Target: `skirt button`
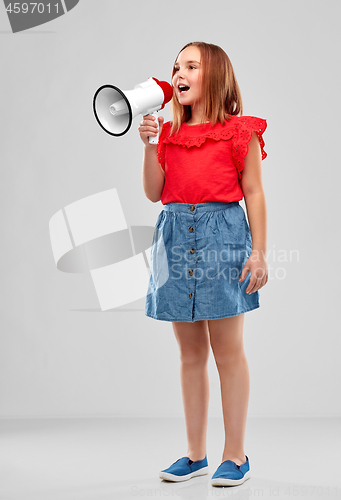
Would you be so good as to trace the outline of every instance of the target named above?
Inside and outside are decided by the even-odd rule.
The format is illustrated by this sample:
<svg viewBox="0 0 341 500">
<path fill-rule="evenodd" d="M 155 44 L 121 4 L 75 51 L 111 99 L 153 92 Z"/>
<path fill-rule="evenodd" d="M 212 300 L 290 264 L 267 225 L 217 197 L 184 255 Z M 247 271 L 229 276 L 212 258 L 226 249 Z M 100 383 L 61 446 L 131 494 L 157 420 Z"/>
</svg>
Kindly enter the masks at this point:
<svg viewBox="0 0 341 500">
<path fill-rule="evenodd" d="M 195 206 L 192 205 L 190 208 L 191 211 L 195 210 Z"/>
<path fill-rule="evenodd" d="M 192 225 L 189 229 L 189 232 L 193 232 L 193 228 Z"/>
<path fill-rule="evenodd" d="M 191 275 L 193 275 L 193 270 L 190 270 L 189 273 Z"/>
<path fill-rule="evenodd" d="M 191 255 L 192 254 L 196 251 L 192 248 L 190 250 Z"/>
<path fill-rule="evenodd" d="M 192 293 L 190 293 L 189 296 L 189 298 L 192 298 Z"/>
</svg>

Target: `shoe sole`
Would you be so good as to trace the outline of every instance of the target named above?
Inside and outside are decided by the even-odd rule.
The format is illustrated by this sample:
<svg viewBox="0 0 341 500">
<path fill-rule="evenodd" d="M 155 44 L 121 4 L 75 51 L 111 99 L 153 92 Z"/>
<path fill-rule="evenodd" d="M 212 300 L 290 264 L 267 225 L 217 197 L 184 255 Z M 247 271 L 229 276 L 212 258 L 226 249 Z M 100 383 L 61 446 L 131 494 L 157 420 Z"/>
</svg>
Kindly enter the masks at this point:
<svg viewBox="0 0 341 500">
<path fill-rule="evenodd" d="M 212 479 L 211 481 L 211 485 L 216 486 L 241 485 L 244 481 L 245 481 L 250 478 L 250 471 L 247 471 L 244 475 L 244 477 L 240 479 L 217 478 Z"/>
<path fill-rule="evenodd" d="M 160 472 L 159 474 L 159 478 L 162 479 L 175 482 L 185 481 L 197 476 L 208 474 L 209 470 L 208 466 L 207 466 L 200 469 L 189 474 L 180 476 L 165 472 Z"/>
</svg>

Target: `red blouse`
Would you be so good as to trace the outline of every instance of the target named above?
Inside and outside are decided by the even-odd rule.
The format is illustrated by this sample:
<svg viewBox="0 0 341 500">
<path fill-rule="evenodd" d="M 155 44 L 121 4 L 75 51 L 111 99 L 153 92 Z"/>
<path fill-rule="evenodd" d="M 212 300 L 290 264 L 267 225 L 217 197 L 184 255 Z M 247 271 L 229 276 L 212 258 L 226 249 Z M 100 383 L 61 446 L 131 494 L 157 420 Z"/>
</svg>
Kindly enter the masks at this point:
<svg viewBox="0 0 341 500">
<path fill-rule="evenodd" d="M 165 182 L 161 198 L 162 205 L 172 202 L 195 204 L 215 201 L 226 202 L 239 201 L 243 199 L 243 194 L 240 183 L 245 158 L 248 152 L 248 145 L 255 130 L 261 146 L 262 159 L 266 158 L 267 154 L 263 149 L 265 144 L 262 135 L 266 129 L 267 124 L 265 119 L 249 116 L 232 116 L 222 125 L 218 123 L 212 127 L 210 123 L 205 124 L 189 125 L 184 122 L 176 135 L 170 135 L 171 122 L 166 122 L 163 126 L 157 149 L 158 158 L 161 166 L 165 172 Z"/>
</svg>

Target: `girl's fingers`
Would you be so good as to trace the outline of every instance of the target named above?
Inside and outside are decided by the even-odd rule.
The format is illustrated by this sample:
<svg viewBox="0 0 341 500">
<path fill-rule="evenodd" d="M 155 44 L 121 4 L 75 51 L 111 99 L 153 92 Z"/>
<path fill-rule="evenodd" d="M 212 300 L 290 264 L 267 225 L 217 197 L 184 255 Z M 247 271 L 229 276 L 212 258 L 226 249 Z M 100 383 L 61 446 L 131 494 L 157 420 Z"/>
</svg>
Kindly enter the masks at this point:
<svg viewBox="0 0 341 500">
<path fill-rule="evenodd" d="M 254 290 L 253 290 L 255 283 L 250 279 L 249 285 L 248 286 L 246 290 L 246 293 L 250 294 L 253 293 Z"/>
<path fill-rule="evenodd" d="M 144 115 L 142 120 L 141 125 L 150 125 L 157 126 L 155 118 L 153 115 Z"/>
<path fill-rule="evenodd" d="M 259 274 L 258 270 L 254 270 L 254 274 L 251 275 L 250 282 L 246 290 L 246 293 L 250 294 L 255 292 L 261 288 L 266 284 L 268 278 L 268 274 L 266 271 L 262 270 L 262 274 L 261 276 L 257 276 L 257 274 Z"/>
<path fill-rule="evenodd" d="M 159 134 L 161 134 L 162 128 L 164 121 L 164 117 L 158 115 L 156 122 L 156 118 L 152 115 L 148 114 L 149 115 L 143 115 L 143 119 L 140 123 L 138 129 L 139 133 L 142 140 L 145 144 L 149 144 L 149 137 L 155 137 Z"/>
<path fill-rule="evenodd" d="M 157 125 L 155 121 L 147 120 L 142 120 L 144 121 L 140 122 L 139 131 L 142 132 L 155 132 L 157 129 Z"/>
<path fill-rule="evenodd" d="M 162 129 L 163 127 L 164 119 L 161 115 L 159 118 L 158 116 L 159 130 L 159 135 L 161 136 Z"/>
<path fill-rule="evenodd" d="M 242 271 L 241 275 L 239 279 L 239 282 L 242 282 L 245 278 L 248 273 L 251 269 L 245 264 L 245 265 Z"/>
<path fill-rule="evenodd" d="M 150 131 L 155 132 L 156 128 L 157 130 L 157 126 L 156 122 L 146 121 L 142 121 L 140 124 L 139 130 L 144 131 Z"/>
<path fill-rule="evenodd" d="M 254 293 L 262 287 L 263 285 L 262 286 L 263 279 L 257 279 L 256 277 L 256 281 L 253 283 L 253 287 L 251 281 L 251 279 L 249 285 L 246 290 L 247 293 Z"/>
<path fill-rule="evenodd" d="M 139 127 L 140 134 L 141 132 L 144 133 L 155 133 L 158 131 L 154 128 L 150 127 L 141 127 L 140 129 Z"/>
</svg>

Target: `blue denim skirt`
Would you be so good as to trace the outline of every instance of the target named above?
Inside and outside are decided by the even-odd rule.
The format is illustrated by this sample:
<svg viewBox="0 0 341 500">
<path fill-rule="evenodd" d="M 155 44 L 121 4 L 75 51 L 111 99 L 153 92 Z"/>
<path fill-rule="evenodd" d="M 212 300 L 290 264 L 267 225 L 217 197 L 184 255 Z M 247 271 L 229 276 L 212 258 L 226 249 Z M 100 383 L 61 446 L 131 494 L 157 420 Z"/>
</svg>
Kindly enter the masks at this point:
<svg viewBox="0 0 341 500">
<path fill-rule="evenodd" d="M 259 308 L 259 291 L 249 294 L 245 293 L 251 277 L 250 271 L 242 283 L 238 281 L 244 266 L 252 250 L 252 242 L 250 230 L 243 207 L 238 202 L 207 202 L 194 205 L 174 202 L 166 204 L 158 217 L 155 226 L 150 256 L 151 267 L 145 307 L 145 315 L 158 320 L 177 322 L 193 322 L 201 320 L 217 319 L 234 316 Z"/>
</svg>

